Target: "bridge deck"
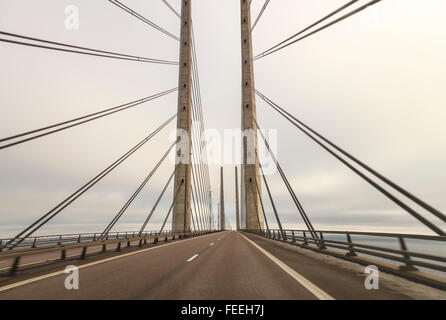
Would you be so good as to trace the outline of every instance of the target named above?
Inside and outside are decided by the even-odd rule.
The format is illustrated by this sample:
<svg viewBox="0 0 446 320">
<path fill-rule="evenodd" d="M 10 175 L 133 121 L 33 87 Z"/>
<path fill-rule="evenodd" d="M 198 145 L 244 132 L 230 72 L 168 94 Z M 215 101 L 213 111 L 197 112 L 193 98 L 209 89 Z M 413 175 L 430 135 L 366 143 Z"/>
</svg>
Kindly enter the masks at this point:
<svg viewBox="0 0 446 320">
<path fill-rule="evenodd" d="M 346 268 L 344 262 L 330 263 L 310 254 L 301 254 L 297 248 L 253 235 L 234 232 L 222 232 L 184 240 L 162 244 L 110 254 L 92 256 L 84 260 L 72 260 L 65 263 L 79 266 L 79 290 L 66 290 L 64 284 L 67 274 L 63 273 L 64 267 L 61 263 L 21 272 L 14 278 L 4 279 L 0 284 L 0 299 L 203 299 L 318 299 L 314 289 L 303 278 L 308 279 L 322 294 L 335 299 L 400 299 L 423 298 L 446 298 L 444 292 L 430 288 L 423 292 L 423 286 L 414 283 L 418 296 L 414 296 L 403 285 L 397 286 L 388 285 L 385 280 L 380 281 L 380 290 L 367 290 L 364 285 L 365 274 Z M 287 272 L 257 248 L 249 239 L 278 259 L 278 263 L 285 263 L 292 270 Z M 302 278 L 297 280 L 294 271 Z M 17 286 L 8 289 L 11 284 Z M 38 276 L 44 278 L 36 281 Z M 403 284 L 408 281 L 401 280 Z"/>
</svg>

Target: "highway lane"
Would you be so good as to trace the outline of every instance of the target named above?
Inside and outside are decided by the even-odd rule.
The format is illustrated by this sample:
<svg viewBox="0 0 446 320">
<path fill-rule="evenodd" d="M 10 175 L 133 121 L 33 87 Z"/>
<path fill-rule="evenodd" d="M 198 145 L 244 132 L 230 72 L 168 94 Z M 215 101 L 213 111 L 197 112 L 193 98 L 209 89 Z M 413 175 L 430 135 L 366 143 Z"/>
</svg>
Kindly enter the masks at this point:
<svg viewBox="0 0 446 320">
<path fill-rule="evenodd" d="M 97 260 L 86 264 L 79 271 L 79 290 L 66 290 L 64 284 L 66 274 L 62 273 L 37 281 L 24 284 L 8 290 L 0 286 L 0 299 L 316 299 L 320 298 L 351 299 L 408 299 L 406 295 L 384 288 L 372 291 L 364 289 L 364 277 L 330 265 L 325 265 L 283 247 L 274 242 L 251 235 L 243 235 L 237 232 L 221 232 L 177 242 L 171 242 L 164 246 L 152 247 L 113 257 L 108 261 Z M 271 254 L 279 260 L 274 261 L 267 254 Z M 246 238 L 258 245 L 260 249 Z"/>
</svg>

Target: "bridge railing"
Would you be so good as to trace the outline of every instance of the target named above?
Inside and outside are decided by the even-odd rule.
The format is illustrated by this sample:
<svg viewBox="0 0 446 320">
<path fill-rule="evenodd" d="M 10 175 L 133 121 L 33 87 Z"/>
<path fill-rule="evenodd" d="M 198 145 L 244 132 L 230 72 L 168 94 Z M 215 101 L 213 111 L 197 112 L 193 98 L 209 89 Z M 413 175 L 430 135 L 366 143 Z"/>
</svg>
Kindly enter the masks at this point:
<svg viewBox="0 0 446 320">
<path fill-rule="evenodd" d="M 268 230 L 246 230 L 249 232 L 259 234 L 266 237 L 287 242 L 300 244 L 302 246 L 314 249 L 319 251 L 323 251 L 329 248 L 347 257 L 354 258 L 358 256 L 371 257 L 377 258 L 381 261 L 391 262 L 392 264 L 396 264 L 401 271 L 418 271 L 418 267 L 434 273 L 443 275 L 446 271 L 446 236 L 440 236 L 392 233 L 367 232 L 347 231 L 315 231 L 316 238 L 307 230 L 288 230 L 270 229 Z M 416 246 L 418 251 L 413 251 L 409 249 L 409 241 L 412 246 Z M 396 245 L 398 248 L 391 248 Z"/>
<path fill-rule="evenodd" d="M 86 257 L 88 248 L 98 247 L 103 249 L 94 253 L 107 251 L 107 246 L 113 245 L 115 251 L 121 251 L 123 242 L 128 247 L 135 245 L 140 247 L 149 243 L 157 244 L 160 241 L 165 241 L 193 237 L 210 233 L 215 232 L 213 229 L 209 231 L 197 231 L 181 233 L 173 233 L 170 231 L 157 232 L 159 231 L 147 231 L 140 233 L 139 231 L 117 232 L 110 233 L 105 237 L 100 239 L 101 233 L 90 233 L 70 234 L 43 236 L 37 236 L 25 239 L 20 243 L 15 242 L 5 245 L 12 239 L 0 239 L 3 243 L 0 255 L 0 261 L 11 261 L 11 266 L 8 270 L 9 273 L 13 274 L 17 271 L 21 258 L 32 256 L 39 256 L 50 253 L 55 253 L 60 252 L 60 260 L 67 259 L 67 251 L 82 250 L 75 254 L 82 259 Z"/>
<path fill-rule="evenodd" d="M 14 238 L 6 238 L 0 239 L 0 252 L 7 250 L 14 249 L 48 247 L 46 246 L 94 241 L 98 240 L 102 233 L 73 233 L 71 234 L 45 235 L 22 238 L 18 238 L 16 241 L 9 243 Z M 137 236 L 149 236 L 157 235 L 159 236 L 171 234 L 171 231 L 164 231 L 160 233 L 159 231 L 145 231 L 140 235 L 139 235 L 139 231 L 122 231 L 118 232 L 110 232 L 105 237 L 106 240 L 111 239 L 121 239 L 134 238 Z"/>
</svg>

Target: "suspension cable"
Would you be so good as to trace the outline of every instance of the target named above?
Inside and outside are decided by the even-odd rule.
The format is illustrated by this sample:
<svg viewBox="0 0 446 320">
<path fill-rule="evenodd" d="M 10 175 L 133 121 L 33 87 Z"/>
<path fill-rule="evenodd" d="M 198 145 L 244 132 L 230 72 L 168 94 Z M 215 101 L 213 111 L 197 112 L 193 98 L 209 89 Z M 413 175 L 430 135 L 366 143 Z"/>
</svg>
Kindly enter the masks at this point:
<svg viewBox="0 0 446 320">
<path fill-rule="evenodd" d="M 266 187 L 269 197 L 275 216 L 277 223 L 282 234 L 283 236 L 284 234 L 281 222 L 272 196 L 267 180 L 264 173 L 262 164 L 261 163 L 256 150 L 255 153 L 257 159 L 261 170 L 262 177 Z"/>
<path fill-rule="evenodd" d="M 27 136 L 44 131 L 58 127 L 62 128 L 60 128 L 30 137 L 17 141 L 4 145 L 0 146 L 0 150 L 4 149 L 26 142 L 49 135 L 55 133 L 101 118 L 115 113 L 120 112 L 125 110 L 156 99 L 176 91 L 179 88 L 175 88 L 144 98 L 140 99 L 114 107 L 110 108 L 83 116 L 51 125 L 15 135 L 0 139 L 0 142 L 3 142 Z M 83 120 L 83 121 L 75 122 L 79 120 Z M 61 126 L 66 125 L 68 126 L 61 127 Z M 73 122 L 77 123 L 72 124 Z"/>
<path fill-rule="evenodd" d="M 181 19 L 181 17 L 179 13 L 165 0 L 162 0 L 167 7 L 179 18 Z"/>
<path fill-rule="evenodd" d="M 173 120 L 177 115 L 175 114 L 145 138 L 101 172 L 88 182 L 48 212 L 31 224 L 2 247 L 5 248 L 12 243 L 15 243 L 8 249 L 13 249 L 13 248 L 35 232 L 52 219 L 59 213 L 73 202 L 106 176 L 134 153 L 155 136 Z"/>
<path fill-rule="evenodd" d="M 146 18 L 120 2 L 116 0 L 107 0 L 111 3 L 118 7 L 137 18 L 145 23 L 175 40 L 180 41 L 180 39 L 163 28 L 157 25 Z"/>
<path fill-rule="evenodd" d="M 173 207 L 176 201 L 180 191 L 180 189 L 184 182 L 184 179 L 182 179 L 181 182 L 177 188 L 174 198 L 168 212 L 161 228 L 159 232 L 159 233 L 163 233 L 162 232 L 169 217 Z"/>
<path fill-rule="evenodd" d="M 300 202 L 287 178 L 270 147 L 268 142 L 261 129 L 258 125 L 257 121 L 254 117 L 254 121 L 258 130 L 259 131 L 264 142 L 281 176 L 283 181 L 293 200 L 303 220 L 311 234 L 313 238 L 318 239 L 318 237 L 313 226 Z"/>
<path fill-rule="evenodd" d="M 139 235 L 141 235 L 144 231 L 151 218 L 157 207 L 164 194 L 168 187 L 174 176 L 175 171 L 174 169 L 163 189 L 162 190 L 161 194 L 160 194 L 150 212 L 143 224 L 140 230 Z"/>
<path fill-rule="evenodd" d="M 266 9 L 270 1 L 271 0 L 266 0 L 263 6 L 254 23 L 251 28 L 251 34 L 252 32 L 259 21 L 261 17 Z"/>
<path fill-rule="evenodd" d="M 261 206 L 263 213 L 264 218 L 268 232 L 268 234 L 270 230 L 267 219 L 263 201 L 259 186 L 257 182 L 257 179 L 255 174 L 254 177 L 254 184 L 255 182 L 257 192 L 260 200 Z"/>
<path fill-rule="evenodd" d="M 180 63 L 172 61 L 156 59 L 137 56 L 101 50 L 84 47 L 76 46 L 58 42 L 35 38 L 27 36 L 10 33 L 8 32 L 0 31 L 0 34 L 5 35 L 11 37 L 29 40 L 40 43 L 50 44 L 63 47 L 61 48 L 33 43 L 0 38 L 0 41 L 3 42 L 45 49 L 79 54 L 101 57 L 108 58 L 151 63 L 171 65 L 177 65 Z M 76 50 L 68 49 L 66 48 L 80 49 Z"/>
<path fill-rule="evenodd" d="M 250 182 L 251 191 L 255 206 L 256 211 L 256 215 L 259 228 L 259 230 L 263 230 L 262 229 L 259 216 L 258 207 L 257 201 L 255 201 L 255 198 L 254 191 L 252 183 L 252 179 L 250 178 L 249 182 Z"/>
<path fill-rule="evenodd" d="M 278 51 L 307 38 L 326 29 L 331 26 L 336 24 L 350 17 L 383 0 L 373 0 L 358 8 L 323 26 L 309 33 L 286 44 L 282 43 L 284 43 L 299 35 L 332 16 L 342 10 L 348 7 L 359 0 L 351 1 L 345 5 L 308 27 L 282 42 L 267 50 L 255 56 L 252 60 L 254 61 L 267 56 Z M 282 44 L 284 45 L 280 46 Z"/>
<path fill-rule="evenodd" d="M 116 224 L 132 203 L 156 172 L 164 161 L 173 148 L 178 142 L 174 142 L 168 149 L 152 170 L 149 173 L 129 199 L 111 221 L 100 236 L 99 238 L 100 240 L 106 237 L 111 230 Z"/>
<path fill-rule="evenodd" d="M 388 198 L 403 209 L 439 235 L 446 235 L 443 231 L 406 204 L 400 200 L 356 168 L 349 163 L 339 155 L 325 145 L 322 141 L 324 141 L 334 148 L 365 169 L 379 179 L 403 194 L 411 200 L 415 202 L 444 221 L 445 221 L 444 215 L 437 211 L 436 213 L 431 211 L 433 208 L 400 187 L 393 183 L 389 184 L 390 180 L 385 178 L 340 148 L 336 146 L 327 139 L 324 138 L 292 116 L 288 114 L 277 105 L 261 94 L 256 89 L 256 93 L 276 111 L 319 145 L 363 179 Z M 312 132 L 321 139 L 323 140 L 321 141 L 311 134 Z"/>
</svg>

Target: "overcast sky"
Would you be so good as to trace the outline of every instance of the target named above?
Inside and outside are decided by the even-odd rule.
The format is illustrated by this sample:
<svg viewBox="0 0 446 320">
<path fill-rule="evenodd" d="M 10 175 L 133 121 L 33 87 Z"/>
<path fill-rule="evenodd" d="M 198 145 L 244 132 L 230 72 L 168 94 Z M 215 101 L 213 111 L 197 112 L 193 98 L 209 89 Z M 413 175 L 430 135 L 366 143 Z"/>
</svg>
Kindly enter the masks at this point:
<svg viewBox="0 0 446 320">
<path fill-rule="evenodd" d="M 257 89 L 314 128 L 382 173 L 440 210 L 446 212 L 446 144 L 444 76 L 446 72 L 446 2 L 442 0 L 385 0 L 373 7 L 323 32 L 275 54 L 255 62 L 255 79 Z M 176 87 L 178 80 L 178 67 L 90 57 L 0 43 L 0 138 L 127 102 Z M 54 206 L 102 170 L 177 111 L 177 95 L 173 94 L 127 111 L 38 140 L 0 151 L 0 237 L 14 235 Z M 425 233 L 429 231 L 408 214 L 402 211 L 303 135 L 261 101 L 257 100 L 258 123 L 265 128 L 278 130 L 278 158 L 316 229 L 336 229 L 393 231 Z M 104 0 L 0 0 L 0 30 L 89 47 L 161 59 L 178 60 L 178 43 Z M 193 0 L 193 16 L 206 128 L 219 130 L 240 128 L 241 81 L 240 48 L 240 2 L 236 0 Z M 134 191 L 167 149 L 171 125 L 38 233 L 101 231 Z M 254 53 L 265 50 L 343 4 L 345 0 L 277 0 L 271 2 L 253 33 Z M 114 230 L 136 230 L 141 225 L 174 167 L 166 162 L 125 214 Z M 174 34 L 179 35 L 179 19 L 159 0 L 122 0 L 125 4 Z M 268 176 L 284 226 L 303 229 L 303 224 L 278 175 Z M 235 227 L 234 165 L 225 165 L 225 208 L 230 224 Z M 71 4 L 80 9 L 80 30 L 66 30 L 64 9 Z M 172 192 L 170 189 L 148 229 L 158 229 L 171 201 Z M 219 165 L 212 165 L 211 170 L 214 204 L 218 203 Z M 257 15 L 264 1 L 252 0 L 253 17 Z M 268 218 L 275 225 L 270 205 L 265 201 Z M 171 5 L 180 10 L 180 0 L 170 0 Z"/>
</svg>

